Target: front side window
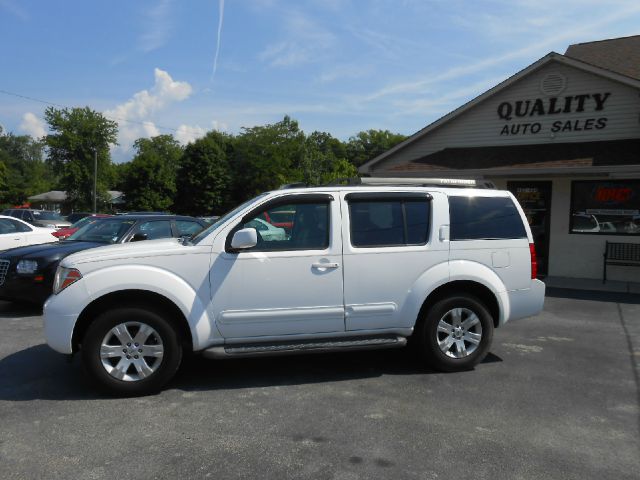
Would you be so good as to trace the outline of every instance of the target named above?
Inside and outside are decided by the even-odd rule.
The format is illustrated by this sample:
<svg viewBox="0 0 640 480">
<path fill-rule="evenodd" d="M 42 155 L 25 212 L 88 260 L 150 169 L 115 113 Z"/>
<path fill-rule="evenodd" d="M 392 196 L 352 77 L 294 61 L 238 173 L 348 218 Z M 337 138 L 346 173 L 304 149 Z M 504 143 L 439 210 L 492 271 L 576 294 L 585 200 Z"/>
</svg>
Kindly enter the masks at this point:
<svg viewBox="0 0 640 480">
<path fill-rule="evenodd" d="M 351 239 L 352 245 L 356 247 L 381 247 L 415 245 L 423 245 L 427 242 L 429 230 L 430 202 L 426 197 L 422 199 L 375 200 L 359 200 L 349 201 L 349 208 Z"/>
<path fill-rule="evenodd" d="M 510 197 L 486 197 L 464 196 L 450 196 L 449 200 L 450 214 L 450 234 L 451 240 L 502 239 L 512 239 L 527 238 L 526 230 L 519 212 Z"/>
<path fill-rule="evenodd" d="M 321 201 L 317 202 L 305 202 L 282 205 L 283 204 L 259 212 L 244 220 L 240 228 L 256 228 L 258 244 L 247 251 L 316 250 L 323 250 L 328 248 L 330 227 L 329 218 L 330 207 L 328 202 Z M 278 214 L 284 211 L 288 212 L 286 229 L 280 222 L 271 223 L 264 218 L 277 218 Z"/>
<path fill-rule="evenodd" d="M 640 180 L 628 180 L 606 181 L 573 181 L 571 195 L 570 234 L 640 235 Z"/>
</svg>

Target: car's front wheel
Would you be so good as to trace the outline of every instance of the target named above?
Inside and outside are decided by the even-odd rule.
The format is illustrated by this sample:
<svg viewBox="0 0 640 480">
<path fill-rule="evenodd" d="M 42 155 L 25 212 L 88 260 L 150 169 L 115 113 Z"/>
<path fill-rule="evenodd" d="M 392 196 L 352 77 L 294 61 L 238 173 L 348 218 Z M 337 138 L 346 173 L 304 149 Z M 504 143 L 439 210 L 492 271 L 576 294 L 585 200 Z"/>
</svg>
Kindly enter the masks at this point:
<svg viewBox="0 0 640 480">
<path fill-rule="evenodd" d="M 178 334 L 169 321 L 161 314 L 143 307 L 123 307 L 104 312 L 89 326 L 83 340 L 81 348 L 83 364 L 92 379 L 109 392 L 121 395 L 140 395 L 154 392 L 162 388 L 175 374 L 181 362 L 182 356 L 182 347 Z"/>
<path fill-rule="evenodd" d="M 485 306 L 475 297 L 461 294 L 447 297 L 437 302 L 430 308 L 417 331 L 418 338 L 421 350 L 428 362 L 438 370 L 451 372 L 466 370 L 472 368 L 483 360 L 489 351 L 493 335 L 493 318 Z"/>
</svg>

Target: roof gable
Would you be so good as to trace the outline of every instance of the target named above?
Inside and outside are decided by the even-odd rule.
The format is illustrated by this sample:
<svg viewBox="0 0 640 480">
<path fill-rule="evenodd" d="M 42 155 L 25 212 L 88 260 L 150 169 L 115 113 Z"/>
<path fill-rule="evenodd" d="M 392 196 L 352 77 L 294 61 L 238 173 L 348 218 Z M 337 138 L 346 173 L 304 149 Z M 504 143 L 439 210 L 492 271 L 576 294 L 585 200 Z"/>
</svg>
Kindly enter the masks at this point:
<svg viewBox="0 0 640 480">
<path fill-rule="evenodd" d="M 519 72 L 487 91 L 420 130 L 401 143 L 359 167 L 360 173 L 369 173 L 376 165 L 406 149 L 444 125 L 448 124 L 462 115 L 496 96 L 547 66 L 555 62 L 555 63 L 606 79 L 636 89 L 640 89 L 640 80 L 616 73 L 557 53 L 551 52 Z"/>
</svg>

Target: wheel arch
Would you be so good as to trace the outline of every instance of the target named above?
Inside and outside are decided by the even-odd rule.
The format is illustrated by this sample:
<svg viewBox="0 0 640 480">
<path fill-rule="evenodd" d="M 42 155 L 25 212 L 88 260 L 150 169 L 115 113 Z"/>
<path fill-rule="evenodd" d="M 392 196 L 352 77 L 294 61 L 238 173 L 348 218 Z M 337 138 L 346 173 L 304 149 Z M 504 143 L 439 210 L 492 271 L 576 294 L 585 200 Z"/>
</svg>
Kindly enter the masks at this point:
<svg viewBox="0 0 640 480">
<path fill-rule="evenodd" d="M 185 348 L 189 351 L 193 350 L 193 338 L 190 326 L 182 311 L 173 301 L 158 293 L 147 290 L 126 289 L 108 293 L 93 300 L 82 310 L 74 327 L 72 337 L 72 348 L 74 352 L 78 351 L 82 340 L 89 326 L 100 313 L 117 306 L 143 306 L 152 310 L 167 318 L 175 327 Z"/>
<path fill-rule="evenodd" d="M 423 321 L 427 311 L 441 299 L 457 294 L 466 294 L 471 295 L 477 298 L 485 305 L 492 317 L 495 329 L 500 325 L 500 314 L 501 312 L 500 303 L 495 293 L 484 284 L 471 280 L 454 280 L 439 286 L 431 292 L 424 301 L 419 312 L 417 322 Z"/>
</svg>

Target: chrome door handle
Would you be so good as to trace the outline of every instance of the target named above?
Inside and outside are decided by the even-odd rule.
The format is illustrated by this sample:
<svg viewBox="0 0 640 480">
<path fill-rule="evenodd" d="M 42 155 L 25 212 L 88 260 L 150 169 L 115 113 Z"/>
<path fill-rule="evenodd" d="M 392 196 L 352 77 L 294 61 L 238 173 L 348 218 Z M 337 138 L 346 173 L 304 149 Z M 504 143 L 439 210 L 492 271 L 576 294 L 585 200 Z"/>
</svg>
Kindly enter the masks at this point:
<svg viewBox="0 0 640 480">
<path fill-rule="evenodd" d="M 339 263 L 332 263 L 328 262 L 326 263 L 318 262 L 312 264 L 312 267 L 318 269 L 334 269 L 339 267 Z"/>
</svg>

